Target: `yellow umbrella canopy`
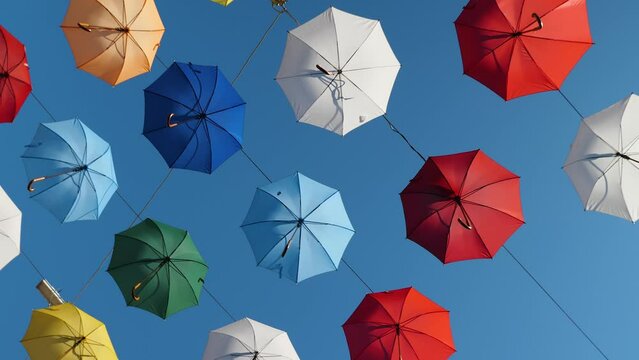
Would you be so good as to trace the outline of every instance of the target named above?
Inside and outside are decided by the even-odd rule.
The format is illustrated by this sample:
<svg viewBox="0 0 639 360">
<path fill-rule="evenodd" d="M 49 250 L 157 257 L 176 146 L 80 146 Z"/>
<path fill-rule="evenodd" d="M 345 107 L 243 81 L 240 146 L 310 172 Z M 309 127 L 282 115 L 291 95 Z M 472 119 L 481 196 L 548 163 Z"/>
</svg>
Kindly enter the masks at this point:
<svg viewBox="0 0 639 360">
<path fill-rule="evenodd" d="M 104 324 L 76 307 L 69 303 L 58 305 L 33 311 L 31 320 L 25 336 L 21 341 L 32 360 L 84 360 L 88 358 L 95 360 L 114 360 L 118 359 Z"/>
<path fill-rule="evenodd" d="M 73 52 L 77 67 L 98 77 L 110 84 L 115 85 L 141 74 L 150 71 L 156 53 L 165 30 L 156 6 L 154 0 L 71 0 L 67 13 L 61 26 Z"/>
<path fill-rule="evenodd" d="M 228 6 L 229 4 L 233 2 L 233 0 L 211 0 L 214 2 L 224 6 Z"/>
</svg>

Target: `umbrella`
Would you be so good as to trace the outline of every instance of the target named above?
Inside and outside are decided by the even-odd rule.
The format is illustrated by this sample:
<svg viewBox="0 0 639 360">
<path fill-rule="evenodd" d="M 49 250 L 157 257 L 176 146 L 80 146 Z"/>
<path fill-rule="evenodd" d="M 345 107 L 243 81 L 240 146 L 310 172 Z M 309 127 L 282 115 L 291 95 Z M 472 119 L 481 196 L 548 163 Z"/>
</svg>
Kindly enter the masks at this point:
<svg viewBox="0 0 639 360">
<path fill-rule="evenodd" d="M 27 175 L 30 180 L 27 188 L 32 193 L 31 197 L 44 206 L 62 222 L 69 222 L 81 220 L 97 220 L 118 187 L 112 158 L 110 145 L 97 135 L 78 119 L 40 124 L 31 144 L 26 146 L 26 150 L 22 156 Z"/>
<path fill-rule="evenodd" d="M 13 121 L 32 89 L 28 63 L 26 57 L 26 50 L 24 45 L 4 28 L 0 24 L 0 123 L 14 122 Z"/>
<path fill-rule="evenodd" d="M 147 219 L 137 225 L 116 235 L 113 253 L 108 271 L 119 287 L 127 305 L 144 309 L 165 319 L 169 316 L 187 308 L 197 305 L 208 267 L 201 256 L 188 232 L 150 219 Z"/>
<path fill-rule="evenodd" d="M 145 89 L 145 115 L 144 134 L 160 153 L 169 167 L 186 169 L 208 173 L 213 171 L 242 147 L 242 138 L 245 110 L 245 103 L 217 66 L 204 66 L 174 62 L 152 85 Z"/>
<path fill-rule="evenodd" d="M 202 360 L 217 360 L 221 359 L 230 360 L 236 359 L 253 360 L 300 360 L 286 332 L 271 327 L 248 318 L 243 319 L 221 328 L 210 332 L 208 343 Z"/>
<path fill-rule="evenodd" d="M 112 1 L 107 2 L 95 0 L 71 0 L 67 13 L 61 26 L 73 52 L 77 67 L 100 78 L 111 85 L 115 85 L 141 74 L 150 71 L 156 53 L 165 30 L 154 1 L 148 0 Z"/>
<path fill-rule="evenodd" d="M 21 212 L 8 196 L 4 190 L 0 186 L 0 269 L 4 268 L 11 261 L 20 254 L 20 247 L 21 225 L 22 216 Z"/>
<path fill-rule="evenodd" d="M 596 211 L 620 217 L 636 223 L 639 218 L 639 193 L 636 188 L 639 181 L 639 96 L 633 94 L 625 99 L 598 113 L 583 120 L 566 161 L 564 169 L 573 183 L 586 210 Z"/>
<path fill-rule="evenodd" d="M 352 360 L 441 360 L 448 359 L 455 351 L 450 325 L 449 312 L 411 287 L 398 290 L 367 294 L 359 306 L 342 327 L 346 336 Z"/>
<path fill-rule="evenodd" d="M 550 0 L 542 1 L 508 0 L 501 1 L 489 0 L 470 0 L 455 22 L 463 63 L 464 73 L 480 82 L 506 100 L 541 92 L 559 90 L 567 76 L 592 44 L 585 0 Z"/>
<path fill-rule="evenodd" d="M 336 190 L 319 183 L 299 173 L 257 189 L 250 209 L 243 223 L 242 228 L 251 246 L 258 265 L 279 273 L 280 278 L 285 277 L 297 283 L 314 276 L 327 272 L 337 270 L 343 254 L 354 232 L 353 228 L 344 207 L 340 193 Z"/>
<path fill-rule="evenodd" d="M 319 16 L 289 32 L 284 56 L 276 79 L 286 95 L 294 111 L 298 121 L 311 124 L 344 135 L 367 122 L 385 114 L 391 93 L 400 65 L 391 48 L 382 29 L 380 22 L 356 16 L 331 7 Z"/>
<path fill-rule="evenodd" d="M 232 0 L 211 0 L 214 2 L 223 6 L 227 6 L 231 4 L 234 1 Z"/>
<path fill-rule="evenodd" d="M 118 359 L 104 324 L 70 303 L 58 305 L 33 311 L 30 323 L 25 336 L 21 341 L 28 353 L 30 358 L 34 360 L 80 360 L 89 358 L 96 360 L 114 360 Z"/>
<path fill-rule="evenodd" d="M 430 157 L 415 177 L 401 193 L 406 223 L 407 237 L 428 250 L 444 263 L 473 259 L 492 258 L 512 234 L 524 223 L 520 195 L 520 178 L 497 163 L 480 150 L 444 156 Z"/>
</svg>

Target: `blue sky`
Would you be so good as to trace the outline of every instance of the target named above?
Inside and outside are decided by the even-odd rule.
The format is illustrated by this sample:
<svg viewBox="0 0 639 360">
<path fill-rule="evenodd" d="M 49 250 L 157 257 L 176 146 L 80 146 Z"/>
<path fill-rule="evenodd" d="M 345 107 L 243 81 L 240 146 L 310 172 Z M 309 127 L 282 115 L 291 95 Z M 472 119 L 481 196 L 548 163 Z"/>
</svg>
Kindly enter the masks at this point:
<svg viewBox="0 0 639 360">
<path fill-rule="evenodd" d="M 630 359 L 639 357 L 635 337 L 639 333 L 638 232 L 634 225 L 608 216 L 585 212 L 561 167 L 580 120 L 557 92 L 535 95 L 507 103 L 470 78 L 464 77 L 453 23 L 464 1 L 423 1 L 291 0 L 290 9 L 303 22 L 332 6 L 369 18 L 379 18 L 402 66 L 388 110 L 389 116 L 426 156 L 480 149 L 522 177 L 522 196 L 527 223 L 508 242 L 509 247 L 583 327 L 611 359 Z M 279 179 L 298 171 L 329 186 L 340 189 L 356 233 L 344 257 L 376 291 L 412 286 L 451 311 L 453 332 L 458 352 L 452 359 L 598 359 L 602 358 L 503 251 L 493 260 L 464 262 L 444 266 L 426 251 L 406 239 L 399 193 L 421 166 L 421 160 L 379 119 L 342 138 L 317 128 L 296 123 L 284 95 L 274 80 L 292 21 L 283 17 L 236 85 L 248 104 L 244 147 L 271 177 Z M 240 227 L 256 187 L 266 182 L 241 153 L 236 155 L 211 175 L 176 170 L 145 215 L 189 230 L 210 267 L 207 284 L 236 318 L 249 317 L 288 331 L 302 360 L 348 359 L 348 349 L 340 327 L 367 292 L 346 267 L 296 285 L 276 277 L 273 273 L 257 267 Z M 139 210 L 167 171 L 164 161 L 141 134 L 144 108 L 142 90 L 164 71 L 157 62 L 153 71 L 114 88 L 77 69 L 59 25 L 66 11 L 66 2 L 7 1 L 0 13 L 0 23 L 27 45 L 35 93 L 58 119 L 78 117 L 112 145 L 121 192 Z M 24 212 L 23 247 L 50 280 L 70 301 L 113 244 L 113 234 L 124 229 L 132 219 L 130 211 L 115 197 L 99 221 L 60 225 L 53 216 L 28 197 L 20 155 L 40 122 L 50 120 L 34 100 L 29 98 L 14 125 L 0 125 L 0 184 Z M 114 281 L 103 271 L 76 304 L 106 323 L 121 359 L 200 359 L 209 331 L 231 322 L 224 312 L 204 295 L 199 306 L 164 320 L 134 308 L 126 308 Z M 162 59 L 217 65 L 231 78 L 274 16 L 268 1 L 238 0 L 226 9 L 206 0 L 177 1 L 157 0 L 167 30 L 159 54 Z M 566 81 L 564 91 L 584 114 L 593 114 L 637 90 L 639 54 L 636 21 L 639 5 L 636 1 L 591 1 L 588 5 L 595 44 Z M 40 278 L 21 257 L 0 272 L 0 335 L 1 359 L 22 359 L 26 354 L 19 342 L 27 326 L 32 309 L 46 306 L 34 288 Z"/>
</svg>

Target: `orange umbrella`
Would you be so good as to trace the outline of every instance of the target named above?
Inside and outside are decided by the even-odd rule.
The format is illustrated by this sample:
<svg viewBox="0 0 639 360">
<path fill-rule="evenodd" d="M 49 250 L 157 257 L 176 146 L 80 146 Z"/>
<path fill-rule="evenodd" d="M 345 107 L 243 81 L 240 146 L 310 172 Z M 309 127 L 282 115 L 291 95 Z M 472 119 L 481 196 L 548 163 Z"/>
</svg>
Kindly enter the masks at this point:
<svg viewBox="0 0 639 360">
<path fill-rule="evenodd" d="M 70 45 L 75 58 L 77 67 L 98 77 L 110 84 L 115 85 L 141 74 L 150 71 L 155 56 L 165 29 L 153 0 L 104 1 L 94 0 L 71 0 L 66 16 L 61 26 Z"/>
</svg>

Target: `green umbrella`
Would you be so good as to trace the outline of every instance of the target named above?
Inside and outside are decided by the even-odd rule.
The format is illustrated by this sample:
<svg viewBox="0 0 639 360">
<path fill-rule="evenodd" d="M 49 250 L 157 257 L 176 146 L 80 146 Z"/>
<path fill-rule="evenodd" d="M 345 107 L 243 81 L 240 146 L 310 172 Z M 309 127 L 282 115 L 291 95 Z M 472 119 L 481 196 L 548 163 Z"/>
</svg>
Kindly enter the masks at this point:
<svg viewBox="0 0 639 360">
<path fill-rule="evenodd" d="M 116 235 L 113 253 L 108 271 L 118 285 L 128 305 L 140 308 L 165 318 L 180 311 L 198 304 L 201 291 L 208 268 L 187 231 L 170 226 L 150 219 L 147 219 L 137 225 Z"/>
</svg>

